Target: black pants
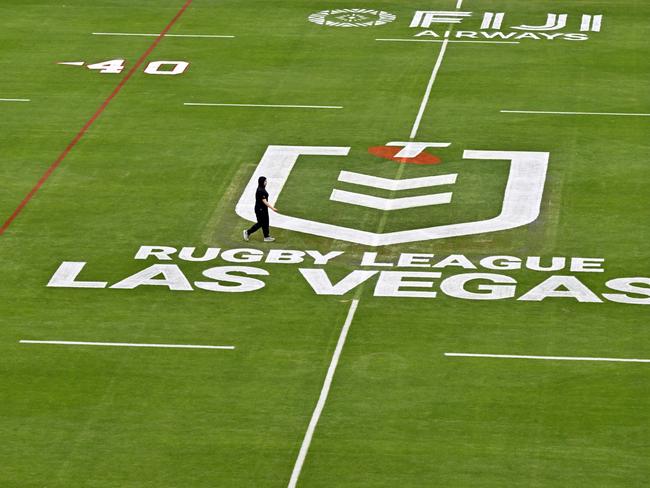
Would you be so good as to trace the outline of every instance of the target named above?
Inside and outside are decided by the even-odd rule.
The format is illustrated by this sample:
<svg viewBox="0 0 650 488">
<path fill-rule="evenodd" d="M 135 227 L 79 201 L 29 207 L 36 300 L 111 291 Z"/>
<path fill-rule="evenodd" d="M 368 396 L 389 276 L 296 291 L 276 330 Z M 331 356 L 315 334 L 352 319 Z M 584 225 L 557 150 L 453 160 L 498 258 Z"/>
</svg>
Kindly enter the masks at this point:
<svg viewBox="0 0 650 488">
<path fill-rule="evenodd" d="M 262 228 L 264 237 L 269 237 L 269 218 L 268 209 L 264 208 L 265 209 L 255 209 L 255 213 L 257 221 L 247 232 L 250 235 L 257 231 L 258 229 Z"/>
</svg>

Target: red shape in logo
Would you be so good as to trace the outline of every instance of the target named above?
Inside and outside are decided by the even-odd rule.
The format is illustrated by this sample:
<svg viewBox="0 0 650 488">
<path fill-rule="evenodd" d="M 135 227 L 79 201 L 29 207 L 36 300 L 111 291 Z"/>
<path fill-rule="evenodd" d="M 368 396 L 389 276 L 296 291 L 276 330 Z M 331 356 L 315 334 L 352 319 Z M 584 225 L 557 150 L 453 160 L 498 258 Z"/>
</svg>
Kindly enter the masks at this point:
<svg viewBox="0 0 650 488">
<path fill-rule="evenodd" d="M 382 158 L 392 160 L 401 163 L 415 164 L 422 165 L 437 164 L 441 163 L 441 159 L 424 151 L 417 156 L 412 158 L 398 158 L 394 156 L 403 149 L 402 147 L 396 146 L 375 146 L 368 149 L 369 153 Z"/>
</svg>

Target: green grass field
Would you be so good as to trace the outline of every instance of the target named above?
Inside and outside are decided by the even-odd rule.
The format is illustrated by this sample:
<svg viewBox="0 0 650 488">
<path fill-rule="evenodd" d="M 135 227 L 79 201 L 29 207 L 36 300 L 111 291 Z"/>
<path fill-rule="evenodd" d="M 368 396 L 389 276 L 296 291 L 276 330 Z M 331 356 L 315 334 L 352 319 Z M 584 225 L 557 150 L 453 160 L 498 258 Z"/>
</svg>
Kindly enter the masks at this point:
<svg viewBox="0 0 650 488">
<path fill-rule="evenodd" d="M 444 356 L 453 353 L 624 359 L 650 359 L 650 226 L 650 108 L 649 3 L 641 0 L 471 0 L 320 2 L 309 0 L 65 0 L 1 0 L 0 11 L 0 191 L 0 487 L 290 487 L 292 473 L 300 487 L 646 487 L 650 476 L 650 363 Z M 344 147 L 349 156 L 300 156 L 281 191 L 273 179 L 267 188 L 282 215 L 380 234 L 494 219 L 502 211 L 511 163 L 504 157 L 484 161 L 462 157 L 465 150 L 549 153 L 539 213 L 530 223 L 503 230 L 375 246 L 274 225 L 281 217 L 271 211 L 272 243 L 263 243 L 260 231 L 244 243 L 241 232 L 252 223 L 236 214 L 236 204 L 269 146 Z M 262 250 L 263 262 L 235 262 L 223 254 L 210 261 L 134 259 L 141 246 L 195 247 L 199 257 L 209 248 Z M 329 199 L 333 189 L 391 200 L 453 191 L 451 203 L 386 211 Z M 509 269 L 484 266 L 490 256 L 537 257 L 547 266 L 553 257 L 600 259 L 600 271 Z M 458 173 L 455 185 L 404 190 L 379 189 L 338 181 L 341 170 L 395 181 Z M 443 161 L 432 166 L 380 158 L 368 150 L 393 141 L 452 143 L 449 147 L 424 149 Z M 369 27 L 337 27 L 309 22 L 311 13 L 350 8 L 390 12 L 394 21 Z M 318 294 L 300 269 L 323 270 L 334 285 L 357 271 L 378 271 L 364 282 L 338 294 Z M 326 264 L 265 262 L 271 250 L 343 252 Z M 33 344 L 19 341 L 48 341 L 235 346 L 228 350 Z M 418 10 L 472 13 L 460 22 L 409 27 Z M 232 274 L 265 283 L 260 289 L 244 291 L 233 282 L 203 275 L 205 269 L 239 266 Z M 144 73 L 154 61 L 185 61 L 188 69 L 177 75 Z M 47 287 L 64 261 L 88 263 L 78 276 Z M 126 289 L 109 287 L 156 264 L 168 269 Z M 86 65 L 123 58 L 121 73 L 102 73 Z M 304 440 L 319 400 L 326 400 L 309 445 Z M 427 265 L 397 265 L 406 254 L 429 254 Z M 481 26 L 486 12 L 505 13 L 499 29 Z M 471 265 L 432 267 L 450 255 L 463 255 Z M 185 103 L 316 106 L 332 108 L 189 105 Z M 380 296 L 382 283 L 388 294 L 438 292 L 436 297 Z M 321 390 L 332 365 L 337 366 L 326 398 Z M 450 277 L 480 273 L 460 287 Z M 225 291 L 207 291 L 195 282 L 231 287 Z M 374 251 L 378 265 L 360 265 Z M 595 15 L 603 15 L 600 30 L 592 30 Z M 96 35 L 92 33 L 154 34 L 150 36 Z M 191 290 L 180 291 L 179 272 Z M 244 266 L 269 275 L 249 276 Z M 299 469 L 301 445 L 309 448 Z"/>
</svg>

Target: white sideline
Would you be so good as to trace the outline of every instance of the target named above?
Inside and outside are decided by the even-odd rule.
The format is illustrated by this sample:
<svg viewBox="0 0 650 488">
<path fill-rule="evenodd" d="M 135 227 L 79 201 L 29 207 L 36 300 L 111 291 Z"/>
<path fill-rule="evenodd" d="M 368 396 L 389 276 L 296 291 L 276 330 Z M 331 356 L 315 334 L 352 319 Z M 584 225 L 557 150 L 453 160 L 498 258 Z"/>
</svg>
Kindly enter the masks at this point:
<svg viewBox="0 0 650 488">
<path fill-rule="evenodd" d="M 580 361 L 591 361 L 614 362 L 650 363 L 650 359 L 638 359 L 616 358 L 590 357 L 577 357 L 555 356 L 542 356 L 520 355 L 485 354 L 459 353 L 444 353 L 445 356 L 450 357 L 465 357 L 488 358 L 515 359 L 525 359 L 548 360 Z"/>
<path fill-rule="evenodd" d="M 342 106 L 330 106 L 308 105 L 291 105 L 269 104 L 237 104 L 215 103 L 193 103 L 187 102 L 183 104 L 186 106 L 210 106 L 233 107 L 254 107 L 277 108 L 299 108 L 322 109 L 342 109 Z"/>
<path fill-rule="evenodd" d="M 314 432 L 324 407 L 339 359 L 342 350 L 353 318 L 357 308 L 359 300 L 353 299 L 346 319 L 341 331 L 334 353 L 332 357 L 318 401 L 310 421 L 288 484 L 288 488 L 295 488 L 311 442 Z"/>
<path fill-rule="evenodd" d="M 65 345 L 103 346 L 124 347 L 136 347 L 159 348 L 175 348 L 198 349 L 219 349 L 234 350 L 235 346 L 223 346 L 201 345 L 173 344 L 157 344 L 135 343 L 119 343 L 97 342 L 65 341 L 52 341 L 30 340 L 20 340 L 19 343 L 24 344 L 42 344 Z"/>
<path fill-rule="evenodd" d="M 487 40 L 483 41 L 463 40 L 451 40 L 447 39 L 443 40 L 433 39 L 419 39 L 385 38 L 377 38 L 376 41 L 382 41 L 405 42 L 420 42 L 439 43 L 443 43 L 447 42 L 452 43 L 467 43 L 490 44 L 520 44 L 520 41 L 489 41 Z"/>
<path fill-rule="evenodd" d="M 533 114 L 546 114 L 569 115 L 592 115 L 615 116 L 632 116 L 649 117 L 650 113 L 627 113 L 605 112 L 572 112 L 550 111 L 534 111 L 512 110 L 501 110 L 500 113 L 510 113 Z"/>
<path fill-rule="evenodd" d="M 157 37 L 161 34 L 147 33 L 130 33 L 108 32 L 92 32 L 92 35 L 111 36 L 130 36 L 153 37 Z M 165 37 L 175 37 L 198 38 L 236 38 L 232 35 L 214 35 L 192 34 L 165 34 Z"/>
<path fill-rule="evenodd" d="M 32 100 L 28 99 L 22 99 L 4 98 L 0 98 L 0 102 L 29 102 Z"/>
</svg>

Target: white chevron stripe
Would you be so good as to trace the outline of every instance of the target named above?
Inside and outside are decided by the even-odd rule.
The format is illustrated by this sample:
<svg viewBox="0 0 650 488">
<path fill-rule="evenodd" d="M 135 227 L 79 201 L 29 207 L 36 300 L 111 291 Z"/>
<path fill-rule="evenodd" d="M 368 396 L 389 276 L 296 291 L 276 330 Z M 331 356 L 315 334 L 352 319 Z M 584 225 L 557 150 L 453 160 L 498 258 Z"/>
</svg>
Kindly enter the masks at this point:
<svg viewBox="0 0 650 488">
<path fill-rule="evenodd" d="M 452 196 L 452 192 L 428 195 L 390 199 L 334 189 L 329 200 L 355 205 L 386 211 L 403 209 L 443 204 L 447 204 L 451 202 Z"/>
<path fill-rule="evenodd" d="M 454 184 L 457 178 L 457 174 L 452 174 L 397 180 L 367 175 L 353 172 L 341 171 L 338 178 L 338 181 L 387 190 L 396 191 Z"/>
</svg>

